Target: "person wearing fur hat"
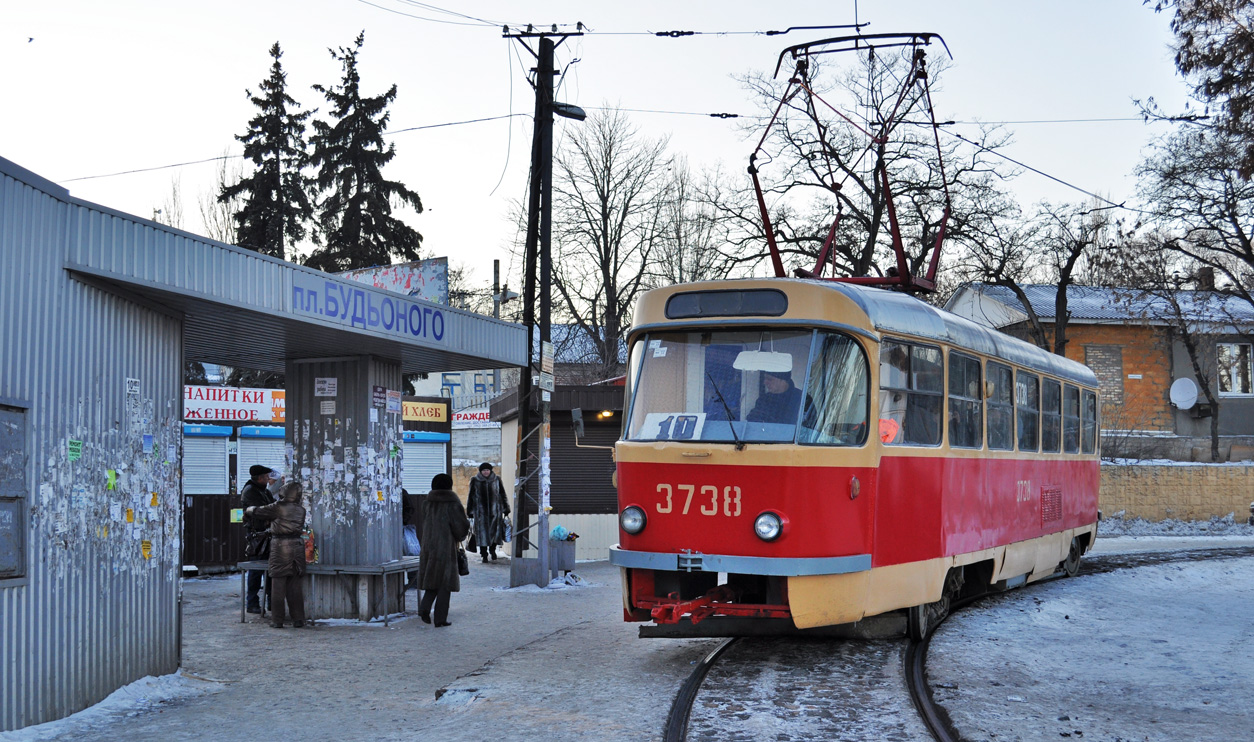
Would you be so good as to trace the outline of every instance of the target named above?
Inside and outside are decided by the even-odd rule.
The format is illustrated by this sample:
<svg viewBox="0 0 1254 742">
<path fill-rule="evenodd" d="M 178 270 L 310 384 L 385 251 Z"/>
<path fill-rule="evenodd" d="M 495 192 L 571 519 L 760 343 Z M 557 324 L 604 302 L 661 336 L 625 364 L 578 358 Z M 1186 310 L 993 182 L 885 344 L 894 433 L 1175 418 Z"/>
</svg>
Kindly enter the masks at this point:
<svg viewBox="0 0 1254 742">
<path fill-rule="evenodd" d="M 763 388 L 753 409 L 745 420 L 752 422 L 795 424 L 797 420 L 801 398 L 801 392 L 793 383 L 791 373 L 786 371 L 782 372 L 764 371 L 762 375 Z"/>
<path fill-rule="evenodd" d="M 257 521 L 270 523 L 271 543 L 267 574 L 272 585 L 273 612 L 271 627 L 283 628 L 285 620 L 285 605 L 290 613 L 293 627 L 299 628 L 305 625 L 302 577 L 306 569 L 305 550 L 302 535 L 305 522 L 306 510 L 301 504 L 303 489 L 301 483 L 291 482 L 280 489 L 278 502 L 263 506 L 246 508 L 245 514 Z"/>
<path fill-rule="evenodd" d="M 418 583 L 423 592 L 419 608 L 419 616 L 424 623 L 432 623 L 431 609 L 435 608 L 435 627 L 449 626 L 448 615 L 451 593 L 460 591 L 460 580 L 457 555 L 460 543 L 469 533 L 470 525 L 460 500 L 454 491 L 452 477 L 442 473 L 433 478 L 431 491 L 422 505 L 423 510 Z"/>
<path fill-rule="evenodd" d="M 479 466 L 478 474 L 470 480 L 467 514 L 472 519 L 475 542 L 479 549 L 483 562 L 497 560 L 496 548 L 505 542 L 507 519 L 511 512 L 501 479 L 493 471 L 491 463 L 485 462 Z"/>
</svg>

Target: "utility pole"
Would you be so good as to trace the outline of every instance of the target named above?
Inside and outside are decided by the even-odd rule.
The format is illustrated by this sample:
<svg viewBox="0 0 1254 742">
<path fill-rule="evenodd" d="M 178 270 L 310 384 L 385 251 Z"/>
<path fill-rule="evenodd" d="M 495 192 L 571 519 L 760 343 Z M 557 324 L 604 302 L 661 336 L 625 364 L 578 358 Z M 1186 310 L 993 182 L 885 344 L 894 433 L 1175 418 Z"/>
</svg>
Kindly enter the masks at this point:
<svg viewBox="0 0 1254 742">
<path fill-rule="evenodd" d="M 524 323 L 528 332 L 528 366 L 521 375 L 518 393 L 519 426 L 518 471 L 515 492 L 515 563 L 521 558 L 528 540 L 536 542 L 540 570 L 538 584 L 545 585 L 549 579 L 549 539 L 548 514 L 550 510 L 550 401 L 554 386 L 551 334 L 551 271 L 552 130 L 554 113 L 581 121 L 585 115 L 577 107 L 554 103 L 554 50 L 567 36 L 583 35 L 577 33 L 538 32 L 529 26 L 527 30 L 513 33 L 506 27 L 504 37 L 518 40 L 537 60 L 534 84 L 536 94 L 527 233 L 525 242 Z M 530 527 L 526 504 L 529 499 L 536 503 L 537 519 L 535 538 L 524 536 Z M 537 478 L 538 498 L 532 498 L 526 487 L 533 476 Z M 534 51 L 526 41 L 533 38 L 539 41 Z M 535 313 L 537 302 L 540 308 L 539 324 L 537 328 Z M 539 294 L 537 298 L 537 267 L 539 271 Z"/>
</svg>

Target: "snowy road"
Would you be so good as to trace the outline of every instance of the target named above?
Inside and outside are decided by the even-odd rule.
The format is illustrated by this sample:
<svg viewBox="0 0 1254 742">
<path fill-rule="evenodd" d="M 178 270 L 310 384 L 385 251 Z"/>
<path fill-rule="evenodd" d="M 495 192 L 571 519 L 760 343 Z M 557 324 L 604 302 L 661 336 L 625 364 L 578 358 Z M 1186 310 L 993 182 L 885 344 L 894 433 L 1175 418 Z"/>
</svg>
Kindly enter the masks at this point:
<svg viewBox="0 0 1254 742">
<path fill-rule="evenodd" d="M 594 586 L 555 592 L 500 590 L 509 573 L 505 565 L 476 566 L 453 601 L 452 628 L 436 630 L 413 619 L 382 626 L 327 626 L 301 631 L 273 631 L 260 622 L 238 623 L 238 579 L 193 580 L 186 583 L 184 675 L 137 682 L 108 702 L 67 720 L 0 735 L 5 742 L 75 738 L 123 742 L 139 739 L 251 740 L 272 735 L 317 740 L 368 738 L 374 740 L 438 739 L 659 740 L 671 700 L 695 662 L 715 647 L 716 640 L 640 640 L 622 619 L 617 570 L 603 562 L 578 565 Z M 1030 586 L 969 607 L 942 625 L 933 641 L 928 665 L 931 683 L 959 729 L 968 740 L 1248 740 L 1254 719 L 1245 708 L 1254 691 L 1254 663 L 1248 659 L 1254 613 L 1254 557 L 1213 562 L 1158 565 Z M 855 739 L 873 729 L 860 721 L 883 723 L 884 738 L 921 739 L 916 717 L 887 691 L 901 671 L 901 659 L 887 642 L 877 662 L 849 669 L 849 643 L 832 640 L 797 651 L 762 644 L 762 663 L 744 683 L 758 695 L 734 699 L 711 673 L 713 695 L 698 697 L 690 739 L 713 739 L 710 723 L 733 718 L 737 726 L 721 738 L 754 739 L 769 728 L 789 739 L 829 739 L 803 724 L 777 725 L 788 704 L 815 709 Z M 1103 538 L 1097 554 L 1254 545 L 1254 538 Z M 831 673 L 863 672 L 862 687 L 836 684 Z"/>
</svg>

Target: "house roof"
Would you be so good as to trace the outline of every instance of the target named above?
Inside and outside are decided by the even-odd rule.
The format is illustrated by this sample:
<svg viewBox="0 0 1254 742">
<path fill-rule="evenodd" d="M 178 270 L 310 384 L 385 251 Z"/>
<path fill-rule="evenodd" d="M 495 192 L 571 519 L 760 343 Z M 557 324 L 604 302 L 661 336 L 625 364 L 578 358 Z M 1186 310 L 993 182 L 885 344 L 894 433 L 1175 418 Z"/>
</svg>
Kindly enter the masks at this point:
<svg viewBox="0 0 1254 742">
<path fill-rule="evenodd" d="M 1087 324 L 1169 324 L 1174 313 L 1169 297 L 1163 293 L 1131 288 L 1113 288 L 1071 285 L 1067 289 L 1067 309 L 1070 323 Z M 1010 288 L 981 283 L 963 285 L 946 304 L 947 310 L 991 327 L 1003 327 L 1028 320 L 1028 315 L 1019 299 Z M 1241 297 L 1218 291 L 1181 290 L 1174 292 L 1183 318 L 1192 324 L 1205 326 L 1209 329 L 1254 327 L 1254 306 Z M 1024 284 L 1021 288 L 1033 310 L 1042 321 L 1052 322 L 1055 318 L 1056 285 Z"/>
<path fill-rule="evenodd" d="M 598 354 L 593 338 L 588 332 L 573 324 L 555 324 L 550 325 L 550 332 L 554 348 L 555 362 L 565 364 L 586 364 L 598 362 Z M 626 363 L 627 353 L 625 338 L 619 341 L 618 363 Z"/>
</svg>

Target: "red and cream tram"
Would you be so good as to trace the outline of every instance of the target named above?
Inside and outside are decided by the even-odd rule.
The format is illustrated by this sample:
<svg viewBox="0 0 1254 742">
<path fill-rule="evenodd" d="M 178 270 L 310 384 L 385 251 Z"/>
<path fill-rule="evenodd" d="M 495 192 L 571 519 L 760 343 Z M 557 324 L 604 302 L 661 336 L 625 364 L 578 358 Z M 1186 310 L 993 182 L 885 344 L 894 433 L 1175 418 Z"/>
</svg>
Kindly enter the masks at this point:
<svg viewBox="0 0 1254 742">
<path fill-rule="evenodd" d="M 836 282 L 770 279 L 689 284 L 650 291 L 639 301 L 631 333 L 625 428 L 616 449 L 620 539 L 610 559 L 623 570 L 625 620 L 668 624 L 678 634 L 718 634 L 717 624 L 802 629 L 843 624 L 904 609 L 910 635 L 921 639 L 947 612 L 950 601 L 965 590 L 1011 587 L 1064 571 L 1072 575 L 1096 537 L 1099 471 L 1097 382 L 1089 368 L 938 309 L 903 293 Z"/>
</svg>

